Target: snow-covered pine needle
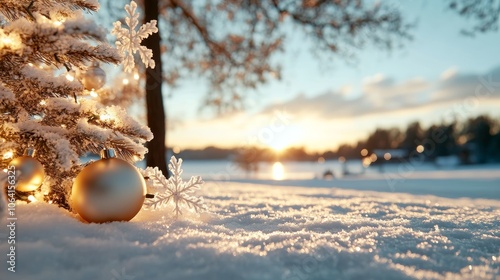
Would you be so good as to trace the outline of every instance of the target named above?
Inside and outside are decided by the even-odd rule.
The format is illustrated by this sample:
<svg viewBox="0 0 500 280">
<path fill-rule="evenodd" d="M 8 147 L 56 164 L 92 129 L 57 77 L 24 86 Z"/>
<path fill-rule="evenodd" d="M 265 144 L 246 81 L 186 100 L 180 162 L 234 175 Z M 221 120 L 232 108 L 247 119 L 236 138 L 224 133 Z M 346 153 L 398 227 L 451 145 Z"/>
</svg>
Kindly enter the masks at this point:
<svg viewBox="0 0 500 280">
<path fill-rule="evenodd" d="M 139 23 L 139 14 L 136 13 L 137 5 L 133 0 L 130 4 L 125 6 L 125 9 L 129 15 L 124 19 L 129 29 L 123 27 L 120 21 L 114 22 L 114 26 L 111 33 L 117 37 L 116 45 L 118 49 L 124 56 L 123 64 L 125 72 L 132 72 L 135 65 L 134 58 L 134 54 L 138 51 L 142 61 L 145 65 L 147 67 L 155 68 L 155 63 L 152 58 L 153 54 L 151 50 L 141 45 L 141 41 L 154 33 L 158 32 L 157 21 L 153 20 L 140 26 L 140 27 L 136 32 L 136 28 Z"/>
<path fill-rule="evenodd" d="M 190 209 L 198 213 L 208 209 L 202 197 L 193 195 L 194 192 L 200 189 L 204 182 L 200 176 L 192 176 L 188 182 L 182 181 L 182 159 L 177 159 L 173 155 L 170 160 L 169 169 L 172 173 L 172 175 L 168 180 L 157 167 L 153 168 L 149 167 L 141 171 L 142 175 L 149 178 L 148 180 L 151 184 L 152 189 L 155 191 L 155 197 L 151 199 L 147 199 L 144 204 L 149 209 L 157 209 L 165 207 L 170 203 L 174 205 L 174 213 L 176 217 L 183 214 L 183 209 Z"/>
</svg>

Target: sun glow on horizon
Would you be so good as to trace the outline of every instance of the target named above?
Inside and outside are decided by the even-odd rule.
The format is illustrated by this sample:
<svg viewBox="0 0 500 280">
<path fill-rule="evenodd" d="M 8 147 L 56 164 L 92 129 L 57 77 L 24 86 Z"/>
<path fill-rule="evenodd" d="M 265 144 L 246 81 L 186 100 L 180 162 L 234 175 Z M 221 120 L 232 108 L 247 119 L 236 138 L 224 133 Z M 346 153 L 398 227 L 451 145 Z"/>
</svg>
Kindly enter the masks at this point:
<svg viewBox="0 0 500 280">
<path fill-rule="evenodd" d="M 272 170 L 273 180 L 283 180 L 284 178 L 284 174 L 285 172 L 283 164 L 280 162 L 275 162 L 273 165 Z"/>
<path fill-rule="evenodd" d="M 274 143 L 271 143 L 269 146 L 270 148 L 276 152 L 280 153 L 284 151 L 285 150 L 290 147 L 290 145 L 286 143 L 282 142 L 278 142 Z"/>
</svg>

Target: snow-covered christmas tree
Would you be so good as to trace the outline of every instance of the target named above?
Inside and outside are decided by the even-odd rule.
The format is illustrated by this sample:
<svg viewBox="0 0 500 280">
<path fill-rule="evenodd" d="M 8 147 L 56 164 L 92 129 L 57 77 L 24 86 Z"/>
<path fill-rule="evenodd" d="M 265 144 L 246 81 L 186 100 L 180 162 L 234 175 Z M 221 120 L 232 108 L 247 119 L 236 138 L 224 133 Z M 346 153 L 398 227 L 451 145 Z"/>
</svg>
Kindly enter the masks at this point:
<svg viewBox="0 0 500 280">
<path fill-rule="evenodd" d="M 129 117 L 126 111 L 116 106 L 106 107 L 99 103 L 94 95 L 94 87 L 102 86 L 105 73 L 100 67 L 99 63 L 119 64 L 124 56 L 106 41 L 106 33 L 84 14 L 97 11 L 99 7 L 97 0 L 19 1 L 0 1 L 1 28 L 0 28 L 0 166 L 4 171 L 16 159 L 20 158 L 25 151 L 43 166 L 43 174 L 38 174 L 35 188 L 17 188 L 26 191 L 24 195 L 31 195 L 67 207 L 73 180 L 83 167 L 80 158 L 89 153 L 98 154 L 104 148 L 113 148 L 119 158 L 132 162 L 142 159 L 147 150 L 143 144 L 153 137 L 148 127 L 142 125 Z M 32 167 L 36 169 L 36 162 Z"/>
</svg>

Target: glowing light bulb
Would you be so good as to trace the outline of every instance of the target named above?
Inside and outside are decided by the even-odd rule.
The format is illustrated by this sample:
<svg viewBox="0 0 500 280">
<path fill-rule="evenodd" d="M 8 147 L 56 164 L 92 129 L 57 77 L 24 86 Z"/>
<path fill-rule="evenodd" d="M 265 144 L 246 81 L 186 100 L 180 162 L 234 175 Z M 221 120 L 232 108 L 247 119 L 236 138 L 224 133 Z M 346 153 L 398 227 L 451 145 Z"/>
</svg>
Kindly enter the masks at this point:
<svg viewBox="0 0 500 280">
<path fill-rule="evenodd" d="M 134 75 L 134 79 L 137 80 L 139 80 L 140 77 L 138 73 L 135 73 Z"/>
<path fill-rule="evenodd" d="M 66 79 L 71 82 L 74 81 L 75 77 L 70 73 L 68 72 L 66 75 Z"/>
<path fill-rule="evenodd" d="M 368 155 L 368 150 L 366 149 L 362 149 L 360 153 L 362 154 L 360 155 L 364 157 Z"/>
<path fill-rule="evenodd" d="M 129 84 L 129 80 L 126 78 L 123 79 L 123 84 L 126 85 L 128 85 Z"/>
<path fill-rule="evenodd" d="M 107 114 L 103 114 L 101 115 L 100 116 L 100 120 L 102 121 L 106 121 L 111 119 L 112 118 L 111 115 Z"/>
<path fill-rule="evenodd" d="M 19 35 L 14 34 L 4 35 L 2 32 L 2 35 L 0 39 L 0 45 L 4 45 L 9 47 L 10 48 L 14 49 L 19 47 L 21 42 Z"/>
<path fill-rule="evenodd" d="M 12 44 L 12 39 L 9 37 L 3 37 L 2 40 L 3 43 L 7 45 Z"/>
<path fill-rule="evenodd" d="M 363 157 L 362 164 L 364 168 L 365 166 L 365 168 L 370 166 L 372 162 L 371 158 L 369 157 L 365 157 L 364 159 Z"/>
<path fill-rule="evenodd" d="M 8 151 L 4 153 L 3 158 L 6 159 L 12 158 L 14 154 L 13 151 Z"/>
<path fill-rule="evenodd" d="M 425 149 L 423 145 L 418 145 L 416 149 L 416 150 L 418 153 L 422 153 Z"/>
<path fill-rule="evenodd" d="M 33 195 L 29 195 L 28 198 L 29 201 L 32 202 L 36 202 L 37 200 Z"/>
<path fill-rule="evenodd" d="M 95 97 L 97 97 L 98 96 L 97 91 L 96 93 L 94 89 L 92 89 L 90 93 L 90 96 Z"/>
</svg>

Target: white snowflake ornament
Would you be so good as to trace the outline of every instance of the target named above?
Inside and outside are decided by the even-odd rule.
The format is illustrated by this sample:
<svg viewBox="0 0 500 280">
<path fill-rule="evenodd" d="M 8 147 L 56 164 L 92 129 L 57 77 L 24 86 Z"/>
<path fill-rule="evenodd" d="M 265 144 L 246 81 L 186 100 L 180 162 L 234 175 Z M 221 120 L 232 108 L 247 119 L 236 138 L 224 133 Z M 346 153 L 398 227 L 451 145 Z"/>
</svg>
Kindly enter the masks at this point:
<svg viewBox="0 0 500 280">
<path fill-rule="evenodd" d="M 200 176 L 192 176 L 189 181 L 185 182 L 182 180 L 181 175 L 183 171 L 181 167 L 182 163 L 182 159 L 177 159 L 172 155 L 169 166 L 169 169 L 172 173 L 172 175 L 168 180 L 157 167 L 153 168 L 149 167 L 144 170 L 141 170 L 142 175 L 148 178 L 148 191 L 155 191 L 155 196 L 151 199 L 146 199 L 144 205 L 149 209 L 156 209 L 166 207 L 169 203 L 174 205 L 174 213 L 176 217 L 183 214 L 182 209 L 190 209 L 198 213 L 205 211 L 207 207 L 204 202 L 203 197 L 198 197 L 193 195 L 194 192 L 200 189 L 204 182 Z"/>
<path fill-rule="evenodd" d="M 139 14 L 136 13 L 137 5 L 133 0 L 130 4 L 125 6 L 125 9 L 129 15 L 125 18 L 125 22 L 129 28 L 123 28 L 121 22 L 119 21 L 114 22 L 114 26 L 111 33 L 117 37 L 116 45 L 118 49 L 124 56 L 123 64 L 125 72 L 131 73 L 135 65 L 134 58 L 134 54 L 138 52 L 142 61 L 146 67 L 155 68 L 155 63 L 152 58 L 153 54 L 151 50 L 140 44 L 142 40 L 148 37 L 152 34 L 158 32 L 157 21 L 153 20 L 140 26 L 139 30 L 136 31 L 136 28 L 139 23 Z"/>
</svg>

